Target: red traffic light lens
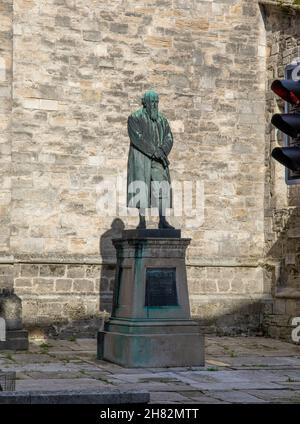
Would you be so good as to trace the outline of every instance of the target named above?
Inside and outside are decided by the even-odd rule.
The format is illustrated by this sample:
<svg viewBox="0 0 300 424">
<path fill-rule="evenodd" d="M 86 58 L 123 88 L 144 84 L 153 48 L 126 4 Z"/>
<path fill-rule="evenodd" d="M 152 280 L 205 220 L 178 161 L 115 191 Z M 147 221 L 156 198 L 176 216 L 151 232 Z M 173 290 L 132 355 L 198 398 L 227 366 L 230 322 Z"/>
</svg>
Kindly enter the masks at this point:
<svg viewBox="0 0 300 424">
<path fill-rule="evenodd" d="M 277 80 L 276 80 L 272 83 L 271 88 L 271 90 L 280 97 L 284 100 L 293 105 L 299 104 L 300 100 L 300 82 L 298 81 L 282 80 L 283 81 Z"/>
</svg>

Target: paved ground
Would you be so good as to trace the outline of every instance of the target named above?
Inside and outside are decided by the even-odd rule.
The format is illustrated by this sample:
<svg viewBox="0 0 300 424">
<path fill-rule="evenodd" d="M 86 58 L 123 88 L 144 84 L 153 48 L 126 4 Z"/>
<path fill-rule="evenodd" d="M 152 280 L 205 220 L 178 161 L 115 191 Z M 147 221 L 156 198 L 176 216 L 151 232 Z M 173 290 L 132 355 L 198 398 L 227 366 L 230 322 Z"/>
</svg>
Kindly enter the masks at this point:
<svg viewBox="0 0 300 424">
<path fill-rule="evenodd" d="M 146 390 L 150 392 L 152 403 L 189 403 L 193 404 L 208 403 L 300 403 L 300 346 L 290 344 L 280 341 L 258 337 L 206 337 L 206 366 L 197 368 L 137 369 L 128 369 L 96 359 L 96 341 L 92 339 L 62 340 L 50 340 L 45 343 L 31 343 L 29 353 L 20 353 L 0 352 L 0 369 L 4 371 L 17 371 L 16 390 L 36 391 L 41 390 L 75 390 L 114 388 L 121 389 L 125 391 L 135 389 Z"/>
</svg>

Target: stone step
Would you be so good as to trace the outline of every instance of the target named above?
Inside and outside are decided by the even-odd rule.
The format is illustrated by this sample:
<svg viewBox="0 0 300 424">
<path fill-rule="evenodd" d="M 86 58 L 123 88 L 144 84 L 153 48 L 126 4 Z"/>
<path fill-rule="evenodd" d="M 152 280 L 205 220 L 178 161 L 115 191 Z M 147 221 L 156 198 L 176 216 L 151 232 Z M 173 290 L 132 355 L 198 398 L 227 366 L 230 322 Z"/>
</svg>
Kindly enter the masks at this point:
<svg viewBox="0 0 300 424">
<path fill-rule="evenodd" d="M 25 330 L 7 330 L 6 333 L 6 341 L 0 341 L 0 350 L 28 350 L 28 332 Z"/>
<path fill-rule="evenodd" d="M 149 392 L 141 391 L 132 391 L 124 392 L 117 390 L 112 390 L 104 389 L 106 390 L 101 392 L 97 391 L 46 391 L 42 392 L 34 391 L 30 392 L 28 391 L 0 392 L 0 404 L 129 404 L 147 404 L 150 400 L 150 396 Z"/>
</svg>

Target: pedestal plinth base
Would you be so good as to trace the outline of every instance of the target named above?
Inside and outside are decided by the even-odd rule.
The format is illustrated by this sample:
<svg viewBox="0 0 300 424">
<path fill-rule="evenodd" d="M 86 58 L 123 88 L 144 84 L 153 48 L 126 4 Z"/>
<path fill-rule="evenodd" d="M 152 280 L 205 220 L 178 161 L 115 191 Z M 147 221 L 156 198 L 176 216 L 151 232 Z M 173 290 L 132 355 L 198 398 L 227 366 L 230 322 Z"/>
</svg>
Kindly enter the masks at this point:
<svg viewBox="0 0 300 424">
<path fill-rule="evenodd" d="M 98 359 L 104 359 L 118 364 L 125 367 L 171 367 L 204 366 L 204 337 L 199 331 L 198 325 L 194 322 L 190 320 L 148 321 L 131 321 L 112 319 L 105 330 L 98 332 Z"/>
<path fill-rule="evenodd" d="M 117 251 L 117 265 L 116 269 L 112 315 L 102 331 L 98 332 L 98 358 L 107 360 L 126 367 L 149 367 L 204 366 L 204 338 L 197 323 L 191 320 L 186 273 L 185 254 L 191 239 L 184 239 L 180 237 L 180 230 L 123 230 L 122 238 L 113 241 Z"/>
<path fill-rule="evenodd" d="M 4 341 L 0 341 L 0 350 L 28 350 L 28 332 L 25 330 L 7 330 L 6 333 L 6 340 Z"/>
<path fill-rule="evenodd" d="M 28 350 L 28 332 L 23 329 L 22 320 L 22 302 L 20 298 L 15 294 L 13 288 L 2 288 L 0 291 L 0 300 L 1 332 L 1 336 L 5 334 L 5 340 L 0 342 L 0 350 Z"/>
</svg>

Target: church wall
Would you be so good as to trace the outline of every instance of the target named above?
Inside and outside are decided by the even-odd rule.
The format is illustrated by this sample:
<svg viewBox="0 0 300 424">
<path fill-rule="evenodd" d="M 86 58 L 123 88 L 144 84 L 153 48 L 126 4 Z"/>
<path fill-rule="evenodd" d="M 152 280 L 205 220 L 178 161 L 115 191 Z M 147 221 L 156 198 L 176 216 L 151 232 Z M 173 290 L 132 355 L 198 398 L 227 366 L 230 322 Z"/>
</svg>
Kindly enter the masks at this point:
<svg viewBox="0 0 300 424">
<path fill-rule="evenodd" d="M 271 125 L 271 118 L 274 113 L 284 113 L 284 102 L 269 89 L 274 79 L 284 79 L 284 70 L 287 65 L 300 58 L 299 29 L 300 7 L 296 5 L 292 7 L 286 7 L 278 2 L 263 2 L 263 14 L 266 28 L 267 48 L 267 59 L 266 124 L 266 162 L 268 166 L 266 174 L 265 208 L 265 237 L 266 241 L 265 252 L 266 264 L 269 268 L 271 277 L 271 291 L 274 298 L 273 307 L 265 311 L 263 330 L 272 337 L 281 337 L 291 341 L 292 323 L 293 317 L 300 317 L 300 280 L 299 276 L 300 218 L 299 184 L 293 185 L 286 185 L 284 167 L 272 159 L 270 155 L 274 147 L 283 145 L 283 135 Z"/>
<path fill-rule="evenodd" d="M 11 123 L 12 95 L 11 96 L 12 74 L 12 0 L 3 0 L 0 4 L 0 105 L 0 292 L 5 288 L 13 289 L 13 267 L 12 258 L 10 252 L 10 233 L 11 229 L 10 224 L 11 198 L 11 131 L 10 133 Z"/>
<path fill-rule="evenodd" d="M 265 116 L 265 29 L 258 3 L 243 0 L 185 1 L 179 0 L 113 1 L 73 0 L 13 0 L 13 93 L 11 118 L 12 170 L 9 252 L 13 256 L 15 289 L 23 301 L 24 324 L 31 328 L 39 325 L 57 332 L 74 328 L 92 331 L 99 325 L 99 317 L 109 313 L 113 283 L 115 257 L 110 238 L 118 236 L 123 227 L 132 228 L 137 224 L 137 217 L 125 217 L 117 212 L 106 217 L 99 213 L 98 206 L 104 201 L 99 194 L 99 186 L 107 177 L 125 176 L 129 143 L 126 125 L 128 115 L 140 106 L 140 97 L 146 89 L 155 88 L 160 95 L 160 108 L 169 120 L 175 141 L 170 157 L 172 180 L 199 182 L 204 191 L 204 218 L 198 227 L 191 223 L 188 216 L 170 218 L 171 222 L 182 229 L 183 236 L 192 238 L 187 257 L 192 315 L 211 329 L 226 333 L 260 331 L 263 313 L 270 303 L 270 271 L 264 266 Z"/>
</svg>

